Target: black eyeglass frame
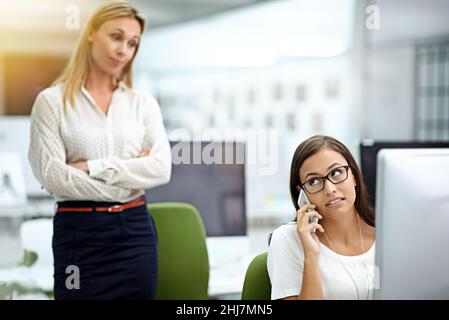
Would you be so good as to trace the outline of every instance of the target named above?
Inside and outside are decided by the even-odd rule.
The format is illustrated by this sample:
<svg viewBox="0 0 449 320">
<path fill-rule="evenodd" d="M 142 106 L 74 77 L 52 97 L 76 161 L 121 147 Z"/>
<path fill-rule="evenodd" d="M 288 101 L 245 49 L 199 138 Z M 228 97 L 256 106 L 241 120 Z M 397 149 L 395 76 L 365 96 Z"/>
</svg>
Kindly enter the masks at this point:
<svg viewBox="0 0 449 320">
<path fill-rule="evenodd" d="M 350 168 L 351 168 L 349 164 L 348 165 L 340 166 L 333 169 L 325 176 L 315 177 L 311 178 L 307 180 L 302 184 L 300 184 L 301 188 L 306 191 L 310 194 L 314 194 L 319 192 L 323 190 L 325 185 L 325 179 L 329 180 L 329 181 L 335 185 L 343 182 L 346 181 L 349 175 L 348 173 Z M 334 183 L 329 177 L 331 173 L 340 168 L 345 168 L 346 170 L 346 176 L 344 180 Z M 306 183 L 314 179 L 319 179 L 323 182 L 322 184 L 322 188 L 319 190 L 314 192 L 310 192 L 305 186 Z"/>
</svg>

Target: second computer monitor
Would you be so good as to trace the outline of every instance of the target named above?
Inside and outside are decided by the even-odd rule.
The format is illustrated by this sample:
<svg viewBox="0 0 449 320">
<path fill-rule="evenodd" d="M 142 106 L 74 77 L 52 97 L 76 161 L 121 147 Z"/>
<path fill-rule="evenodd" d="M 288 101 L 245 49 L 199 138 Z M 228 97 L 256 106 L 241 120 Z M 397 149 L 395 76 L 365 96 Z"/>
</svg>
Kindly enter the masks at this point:
<svg viewBox="0 0 449 320">
<path fill-rule="evenodd" d="M 207 235 L 215 237 L 230 236 L 243 236 L 247 234 L 245 190 L 245 144 L 241 142 L 229 142 L 171 141 L 173 163 L 171 180 L 168 184 L 147 190 L 146 194 L 148 202 L 164 202 L 168 201 L 185 202 L 192 204 L 199 210 L 205 225 Z"/>
<path fill-rule="evenodd" d="M 377 156 L 378 152 L 383 149 L 404 149 L 427 148 L 449 148 L 449 142 L 428 142 L 408 141 L 410 142 L 402 141 L 391 141 L 387 142 L 383 141 L 374 141 L 370 139 L 365 139 L 360 145 L 360 164 L 367 190 L 370 197 L 374 205 L 376 205 L 376 178 Z"/>
</svg>

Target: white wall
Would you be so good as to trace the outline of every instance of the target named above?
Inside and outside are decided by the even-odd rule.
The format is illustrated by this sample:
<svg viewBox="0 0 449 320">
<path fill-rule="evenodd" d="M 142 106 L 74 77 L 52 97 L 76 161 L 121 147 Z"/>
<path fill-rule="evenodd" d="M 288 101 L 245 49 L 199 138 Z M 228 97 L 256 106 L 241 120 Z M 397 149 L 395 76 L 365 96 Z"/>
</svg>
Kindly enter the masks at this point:
<svg viewBox="0 0 449 320">
<path fill-rule="evenodd" d="M 416 42 L 443 36 L 449 36 L 449 1 L 437 0 L 378 0 L 376 1 L 365 1 L 365 6 L 361 6 L 358 10 L 364 10 L 369 5 L 375 5 L 379 8 L 380 18 L 380 27 L 377 31 L 364 28 L 364 34 L 362 39 L 364 47 L 364 56 L 359 66 L 362 70 L 362 86 L 363 96 L 360 101 L 363 106 L 362 119 L 362 137 L 380 140 L 414 140 L 414 58 L 414 47 Z"/>
<path fill-rule="evenodd" d="M 180 127 L 189 130 L 193 124 L 210 127 L 210 117 L 215 119 L 214 128 L 264 129 L 266 116 L 273 117 L 273 129 L 278 131 L 279 137 L 276 154 L 279 169 L 272 175 L 261 175 L 258 166 L 249 167 L 247 173 L 247 201 L 249 217 L 278 216 L 287 215 L 291 220 L 292 208 L 288 186 L 291 161 L 295 149 L 300 142 L 314 134 L 326 134 L 334 136 L 344 142 L 353 152 L 360 135 L 351 118 L 356 106 L 352 100 L 352 59 L 351 55 L 354 1 L 312 0 L 285 0 L 268 2 L 262 5 L 200 21 L 192 22 L 149 33 L 144 38 L 136 63 L 136 86 L 157 96 L 160 100 L 162 111 L 170 123 L 169 131 Z M 338 96 L 334 98 L 325 97 L 326 84 L 330 79 L 338 82 Z M 306 86 L 306 101 L 299 101 L 295 98 L 298 84 Z M 281 85 L 284 96 L 279 101 L 272 97 L 275 85 Z M 254 104 L 250 105 L 246 98 L 250 89 L 254 90 L 257 97 Z M 286 128 L 289 116 L 294 116 L 296 129 L 292 130 Z M 230 116 L 230 99 L 234 99 L 234 117 Z M 220 98 L 218 102 L 214 100 L 214 91 L 219 91 Z"/>
<path fill-rule="evenodd" d="M 412 43 L 393 45 L 390 47 L 372 48 L 366 56 L 366 72 L 364 80 L 365 90 L 365 102 L 363 115 L 362 136 L 366 138 L 371 138 L 379 140 L 413 140 L 414 103 L 414 48 Z"/>
<path fill-rule="evenodd" d="M 281 0 L 265 2 L 259 5 L 197 21 L 189 22 L 158 30 L 152 32 L 150 27 L 142 42 L 142 52 L 146 53 L 139 56 L 136 61 L 139 67 L 155 70 L 173 70 L 206 68 L 211 67 L 261 67 L 271 65 L 283 57 L 302 56 L 331 56 L 345 52 L 351 45 L 352 37 L 354 0 Z"/>
</svg>

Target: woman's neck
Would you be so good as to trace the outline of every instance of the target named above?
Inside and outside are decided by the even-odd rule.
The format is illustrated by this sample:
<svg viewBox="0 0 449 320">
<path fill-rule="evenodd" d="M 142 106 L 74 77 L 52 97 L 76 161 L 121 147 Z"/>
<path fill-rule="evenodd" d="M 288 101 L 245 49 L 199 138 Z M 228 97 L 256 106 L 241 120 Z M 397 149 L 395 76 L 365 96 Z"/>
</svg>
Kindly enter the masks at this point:
<svg viewBox="0 0 449 320">
<path fill-rule="evenodd" d="M 85 82 L 85 87 L 88 91 L 92 92 L 96 92 L 102 94 L 108 94 L 112 92 L 116 89 L 117 85 L 116 79 L 113 75 L 107 74 L 101 71 L 94 67 L 88 75 Z"/>
<path fill-rule="evenodd" d="M 354 243 L 354 239 L 359 239 L 360 235 L 360 230 L 361 224 L 358 220 L 358 214 L 354 207 L 354 209 L 347 213 L 337 217 L 328 217 L 324 218 L 319 222 L 322 226 L 326 234 L 330 239 L 334 243 L 339 243 L 343 245 L 347 246 Z M 323 237 L 325 243 L 327 242 L 326 237 L 322 234 L 318 232 L 320 236 L 320 238 Z"/>
</svg>

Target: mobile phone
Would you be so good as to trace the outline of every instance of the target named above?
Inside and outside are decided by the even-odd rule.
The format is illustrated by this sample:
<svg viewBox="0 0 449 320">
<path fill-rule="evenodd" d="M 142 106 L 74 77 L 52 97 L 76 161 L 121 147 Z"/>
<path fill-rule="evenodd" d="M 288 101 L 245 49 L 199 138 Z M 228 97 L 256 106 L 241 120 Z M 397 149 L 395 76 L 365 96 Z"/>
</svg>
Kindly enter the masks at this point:
<svg viewBox="0 0 449 320">
<path fill-rule="evenodd" d="M 298 200 L 298 206 L 300 207 L 306 204 L 312 204 L 310 200 L 307 197 L 304 191 L 302 190 L 301 189 L 300 194 Z M 318 218 L 316 217 L 311 218 L 313 219 L 309 219 L 309 223 L 318 223 Z M 308 209 L 308 211 L 312 211 L 314 209 Z M 313 231 L 314 233 L 316 229 L 314 229 Z"/>
</svg>

